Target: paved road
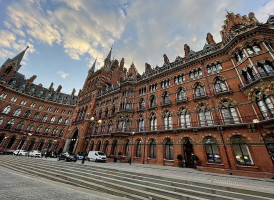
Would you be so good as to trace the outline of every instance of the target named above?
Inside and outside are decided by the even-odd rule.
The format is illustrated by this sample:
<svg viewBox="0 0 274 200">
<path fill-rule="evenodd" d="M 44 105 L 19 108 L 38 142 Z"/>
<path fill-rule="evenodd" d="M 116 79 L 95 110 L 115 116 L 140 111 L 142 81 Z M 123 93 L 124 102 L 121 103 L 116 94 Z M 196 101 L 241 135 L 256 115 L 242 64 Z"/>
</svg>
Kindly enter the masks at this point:
<svg viewBox="0 0 274 200">
<path fill-rule="evenodd" d="M 122 199 L 113 196 L 92 191 L 58 183 L 37 177 L 23 175 L 5 168 L 0 167 L 0 199 L 3 200 L 99 200 Z"/>
</svg>

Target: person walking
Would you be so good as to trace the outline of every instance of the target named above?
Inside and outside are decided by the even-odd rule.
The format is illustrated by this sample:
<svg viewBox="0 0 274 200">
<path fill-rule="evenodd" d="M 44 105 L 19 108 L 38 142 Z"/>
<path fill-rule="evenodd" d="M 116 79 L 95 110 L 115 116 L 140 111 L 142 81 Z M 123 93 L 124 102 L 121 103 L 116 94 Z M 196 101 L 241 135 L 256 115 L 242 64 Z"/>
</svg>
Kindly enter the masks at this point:
<svg viewBox="0 0 274 200">
<path fill-rule="evenodd" d="M 129 157 L 128 162 L 130 166 L 131 164 L 131 157 Z"/>
</svg>

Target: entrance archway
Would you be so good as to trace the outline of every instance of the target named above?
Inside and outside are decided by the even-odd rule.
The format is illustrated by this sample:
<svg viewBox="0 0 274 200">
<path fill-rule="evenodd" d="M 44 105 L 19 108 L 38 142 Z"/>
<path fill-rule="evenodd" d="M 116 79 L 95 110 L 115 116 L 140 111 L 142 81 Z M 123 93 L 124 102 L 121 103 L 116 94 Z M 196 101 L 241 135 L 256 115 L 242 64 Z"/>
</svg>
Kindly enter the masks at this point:
<svg viewBox="0 0 274 200">
<path fill-rule="evenodd" d="M 191 143 L 189 138 L 186 138 L 183 144 L 184 153 L 185 159 L 185 166 L 190 168 L 194 168 L 194 162 L 192 158 L 193 152 L 194 154 L 193 150 L 193 146 L 192 143 Z"/>
<path fill-rule="evenodd" d="M 44 140 L 41 140 L 39 145 L 38 150 L 41 151 L 44 144 Z"/>
<path fill-rule="evenodd" d="M 78 130 L 76 130 L 73 135 L 73 137 L 72 137 L 70 142 L 68 151 L 69 153 L 73 153 L 74 149 L 75 151 L 75 146 L 77 142 L 78 132 Z"/>
<path fill-rule="evenodd" d="M 5 137 L 5 134 L 1 134 L 0 139 L 0 144 L 1 144 Z"/>
<path fill-rule="evenodd" d="M 33 148 L 35 143 L 35 139 L 32 139 L 30 142 L 29 146 L 27 150 L 27 151 L 31 151 Z"/>
<path fill-rule="evenodd" d="M 22 149 L 23 146 L 26 140 L 26 138 L 22 138 L 19 145 L 18 145 L 17 149 Z"/>
</svg>

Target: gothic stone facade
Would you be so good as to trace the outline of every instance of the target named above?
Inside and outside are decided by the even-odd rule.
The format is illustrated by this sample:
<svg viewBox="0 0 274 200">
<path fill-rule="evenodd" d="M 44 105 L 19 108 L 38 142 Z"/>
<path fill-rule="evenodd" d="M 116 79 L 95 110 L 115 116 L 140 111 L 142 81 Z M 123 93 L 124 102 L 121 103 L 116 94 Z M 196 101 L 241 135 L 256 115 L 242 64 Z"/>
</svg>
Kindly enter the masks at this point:
<svg viewBox="0 0 274 200">
<path fill-rule="evenodd" d="M 137 71 L 133 63 L 128 70 L 124 66 L 124 60 L 111 60 L 111 50 L 100 70 L 95 71 L 95 63 L 89 71 L 83 87 L 76 98 L 73 93 L 69 98 L 76 99 L 77 103 L 58 103 L 42 99 L 48 103 L 66 110 L 73 108 L 73 115 L 64 114 L 71 120 L 63 135 L 58 137 L 59 145 L 57 149 L 76 153 L 94 150 L 99 150 L 105 152 L 109 161 L 119 159 L 125 163 L 131 156 L 132 162 L 147 164 L 177 166 L 179 161 L 176 157 L 181 153 L 185 167 L 196 167 L 200 170 L 212 172 L 260 177 L 273 177 L 274 135 L 273 129 L 274 101 L 273 94 L 274 90 L 273 43 L 273 25 L 274 17 L 270 16 L 266 23 L 259 23 L 253 13 L 243 16 L 228 13 L 221 31 L 222 42 L 216 43 L 209 32 L 206 38 L 207 43 L 202 50 L 195 52 L 185 45 L 185 57 L 176 57 L 175 61 L 169 61 L 167 55 L 163 55 L 164 65 L 152 68 L 149 64 L 145 63 L 145 71 L 141 76 Z M 10 89 L 7 79 L 2 85 L 3 90 L 8 90 L 12 95 L 16 93 L 18 99 L 27 96 L 24 92 Z M 3 113 L 8 102 L 2 101 L 2 116 L 6 118 Z M 7 144 L 6 140 L 2 139 L 1 148 Z M 5 134 L 11 136 L 11 132 L 7 133 L 2 129 Z M 1 124 L 6 127 L 7 120 Z M 42 101 L 37 99 L 30 97 L 34 101 Z"/>
</svg>

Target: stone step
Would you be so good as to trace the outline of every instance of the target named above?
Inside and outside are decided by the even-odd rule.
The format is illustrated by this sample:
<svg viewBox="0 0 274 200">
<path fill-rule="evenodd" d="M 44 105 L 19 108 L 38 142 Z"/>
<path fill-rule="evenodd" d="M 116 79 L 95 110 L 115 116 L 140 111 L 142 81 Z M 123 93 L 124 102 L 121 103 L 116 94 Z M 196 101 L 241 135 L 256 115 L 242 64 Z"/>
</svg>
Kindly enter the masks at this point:
<svg viewBox="0 0 274 200">
<path fill-rule="evenodd" d="M 129 182 L 133 181 L 136 183 L 146 185 L 151 187 L 155 187 L 167 190 L 179 192 L 186 192 L 182 190 L 182 188 L 201 192 L 205 192 L 207 193 L 220 195 L 224 198 L 225 196 L 243 199 L 251 199 L 249 200 L 255 199 L 253 200 L 258 199 L 258 196 L 243 194 L 234 192 L 230 192 L 208 188 L 191 185 L 186 184 L 169 182 L 163 181 L 159 179 L 147 178 L 142 178 L 141 176 L 131 175 L 125 175 L 121 172 L 119 177 L 117 174 L 119 173 L 115 173 L 112 176 L 112 172 L 107 172 L 109 178 L 125 181 Z M 90 171 L 90 169 L 81 169 L 81 172 L 85 172 L 92 173 L 94 177 L 95 176 L 105 176 L 106 172 L 101 171 L 97 170 L 93 171 Z M 71 166 L 67 166 L 62 169 L 66 171 L 70 168 L 77 170 L 78 170 L 77 166 L 73 165 Z M 260 199 L 270 199 L 268 198 L 263 198 L 263 197 Z M 61 167 L 59 164 L 58 167 L 60 166 Z"/>
<path fill-rule="evenodd" d="M 66 180 L 72 181 L 78 184 L 82 184 L 89 185 L 90 182 L 94 183 L 95 182 L 96 182 L 105 187 L 109 187 L 117 189 L 121 191 L 133 193 L 140 195 L 143 197 L 157 199 L 173 199 L 171 196 L 179 197 L 176 199 L 205 199 L 203 198 L 199 198 L 189 195 L 182 194 L 178 194 L 174 192 L 169 191 L 171 192 L 166 191 L 162 192 L 158 189 L 155 189 L 142 187 L 140 187 L 146 190 L 142 190 L 130 187 L 125 186 L 121 186 L 121 185 L 116 183 L 116 184 L 109 183 L 101 180 L 99 181 L 96 179 L 83 176 L 79 175 L 75 175 L 75 173 L 76 172 L 72 173 L 63 172 L 59 170 L 52 169 L 48 166 L 41 170 L 41 166 L 35 166 L 35 164 L 24 163 L 19 161 L 20 162 L 8 162 L 7 160 L 5 164 L 9 164 L 9 165 L 14 167 L 15 163 L 17 168 L 21 168 L 29 172 L 33 172 L 37 175 L 38 175 L 42 174 L 45 178 L 49 173 L 51 176 L 55 176 L 59 178 L 63 177 Z M 153 192 L 153 193 L 146 191 L 149 189 Z M 154 194 L 156 193 L 161 193 L 159 194 Z M 98 184 L 95 185 L 98 187 Z M 74 177 L 78 177 L 78 179 L 76 178 Z"/>
<path fill-rule="evenodd" d="M 195 190 L 196 191 L 200 191 L 214 194 L 231 197 L 245 199 L 258 199 L 259 197 L 262 199 L 273 199 L 274 195 L 255 191 L 253 191 L 238 189 L 235 190 L 237 191 L 232 191 L 236 189 L 234 188 L 224 187 L 219 187 L 219 188 L 224 189 L 226 190 L 221 190 L 217 188 L 219 186 L 214 186 L 207 184 L 202 183 L 202 184 L 194 182 L 184 181 L 175 179 L 171 179 L 172 181 L 169 180 L 169 178 L 165 178 L 161 177 L 161 179 L 157 176 L 142 174 L 142 176 L 137 176 L 140 174 L 138 173 L 134 173 L 138 175 L 134 175 L 130 172 L 109 169 L 107 168 L 100 168 L 92 166 L 92 173 L 99 172 L 106 174 L 110 176 L 114 174 L 120 174 L 121 177 L 118 176 L 117 178 L 122 179 L 126 177 L 130 177 L 134 179 L 135 183 L 137 178 L 143 182 L 146 180 L 148 185 L 153 186 L 153 183 L 150 183 L 147 181 L 161 183 L 165 185 L 169 185 L 182 188 Z M 78 171 L 77 167 L 80 165 L 71 165 L 70 167 L 74 168 Z M 52 166 L 56 162 L 51 161 L 47 161 L 50 162 Z M 67 162 L 65 168 L 66 168 L 70 165 Z M 84 165 L 83 167 L 89 167 L 89 170 L 91 166 L 88 166 Z M 41 161 L 44 162 L 48 162 L 45 160 Z M 155 178 L 150 178 L 152 177 L 157 177 Z M 203 186 L 198 186 L 201 185 Z"/>
<path fill-rule="evenodd" d="M 26 161 L 26 164 L 41 164 L 42 167 L 48 168 L 49 166 L 67 171 L 69 173 L 74 170 L 78 171 L 80 170 L 82 175 L 87 176 L 91 173 L 99 179 L 107 174 L 108 178 L 104 178 L 105 181 L 112 181 L 115 179 L 117 185 L 117 180 L 120 180 L 120 184 L 130 185 L 133 187 L 139 187 L 142 185 L 146 185 L 150 191 L 162 194 L 161 190 L 173 191 L 178 193 L 185 193 L 206 198 L 211 198 L 233 199 L 233 197 L 239 199 L 271 199 L 273 198 L 260 197 L 252 195 L 244 194 L 233 192 L 218 190 L 215 189 L 192 185 L 184 183 L 185 181 L 177 180 L 170 181 L 162 180 L 156 175 L 157 179 L 151 178 L 156 176 L 144 175 L 148 177 L 142 177 L 137 173 L 135 173 L 139 175 L 132 175 L 132 172 L 128 172 L 116 170 L 113 170 L 95 167 L 93 166 L 81 165 L 73 163 L 66 163 L 65 166 L 63 162 L 57 162 L 30 158 L 26 158 L 22 159 L 19 157 L 9 157 L 13 163 L 16 160 L 20 160 L 21 163 Z M 138 184 L 131 185 L 131 183 L 133 181 Z M 210 196 L 208 193 L 214 194 L 216 196 Z M 84 171 L 89 174 L 82 173 Z M 169 195 L 175 195 L 174 193 Z M 143 189 L 145 188 L 142 186 L 141 187 Z"/>
</svg>

